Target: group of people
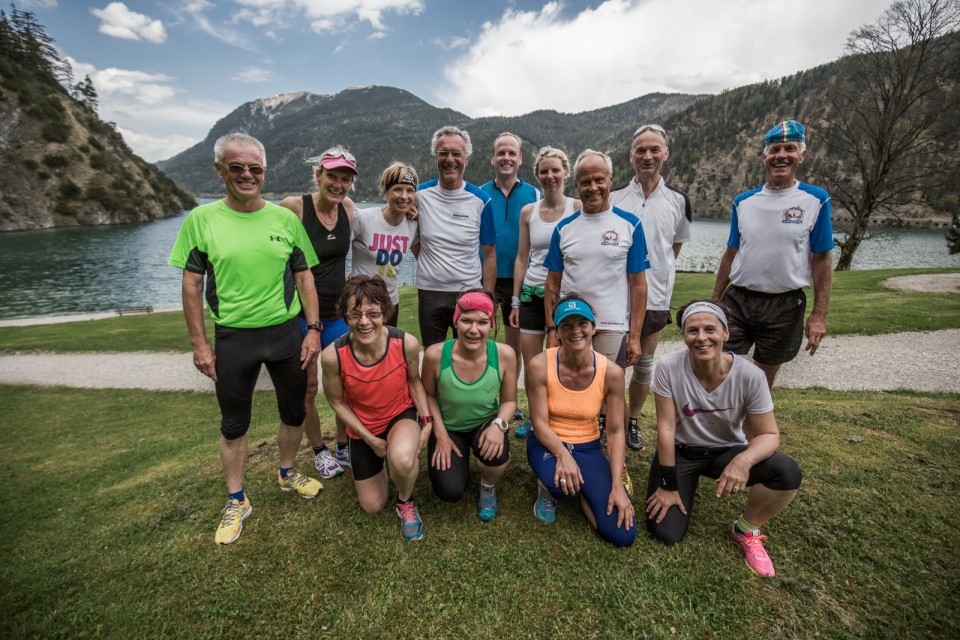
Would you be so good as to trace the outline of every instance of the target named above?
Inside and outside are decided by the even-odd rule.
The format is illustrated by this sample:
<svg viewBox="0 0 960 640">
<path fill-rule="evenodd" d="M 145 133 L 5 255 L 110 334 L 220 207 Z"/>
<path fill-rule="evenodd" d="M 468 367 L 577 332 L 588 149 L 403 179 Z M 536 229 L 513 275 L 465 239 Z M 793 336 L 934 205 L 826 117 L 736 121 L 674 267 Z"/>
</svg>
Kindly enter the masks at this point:
<svg viewBox="0 0 960 640">
<path fill-rule="evenodd" d="M 246 134 L 228 134 L 215 143 L 215 169 L 226 186 L 226 198 L 196 208 L 186 217 L 169 262 L 183 269 L 184 311 L 198 369 L 214 380 L 221 413 L 220 455 L 229 494 L 215 537 L 223 545 L 236 540 L 253 508 L 242 484 L 252 395 L 260 365 L 265 363 L 275 385 L 280 413 L 278 482 L 281 489 L 312 499 L 322 488 L 321 482 L 296 471 L 296 453 L 306 430 L 321 478 L 334 478 L 350 466 L 361 510 L 376 513 L 387 505 L 393 480 L 402 537 L 419 541 L 425 531 L 413 493 L 424 447 L 432 492 L 444 502 L 460 501 L 471 485 L 471 452 L 479 475 L 477 517 L 486 522 L 498 516 L 497 485 L 510 463 L 510 419 L 524 419 L 517 405 L 517 384 L 523 374 L 530 414 L 513 432 L 526 440 L 527 460 L 538 481 L 533 513 L 542 523 L 554 522 L 558 500 L 577 498 L 588 521 L 604 540 L 621 547 L 632 545 L 637 531 L 625 450 L 644 449 L 639 417 L 651 388 L 655 397 L 657 444 L 649 472 L 645 509 L 648 532 L 669 545 L 684 538 L 700 475 L 716 479 L 718 498 L 749 490 L 746 508 L 731 530 L 753 572 L 775 575 L 759 529 L 795 496 L 802 476 L 796 463 L 781 451 L 770 391 L 778 368 L 797 354 L 805 331 L 812 355 L 826 330 L 833 245 L 828 194 L 795 178 L 805 153 L 805 128 L 792 119 L 775 125 L 764 137 L 766 184 L 735 199 L 731 231 L 712 297 L 681 307 L 677 317 L 687 349 L 653 362 L 662 331 L 670 322 L 676 258 L 691 234 L 692 210 L 688 196 L 665 182 L 660 172 L 669 156 L 667 131 L 657 124 L 642 125 L 633 134 L 629 155 L 636 175 L 626 186 L 614 188 L 610 156 L 588 148 L 572 164 L 562 150 L 544 146 L 533 163 L 540 190 L 519 178 L 523 141 L 511 132 L 499 134 L 492 145 L 493 180 L 477 188 L 463 177 L 473 151 L 469 133 L 451 125 L 434 132 L 431 145 L 439 177 L 422 183 L 411 166 L 394 162 L 380 176 L 384 207 L 358 210 L 348 195 L 359 170 L 355 158 L 339 145 L 310 160 L 318 191 L 272 204 L 260 197 L 267 162 L 262 144 Z M 417 258 L 416 280 L 421 341 L 397 328 L 397 279 L 400 266 L 410 253 Z M 334 452 L 323 444 L 315 401 L 318 379 L 338 424 Z M 215 348 L 206 343 L 202 303 L 204 292 L 215 327 Z M 815 302 L 804 327 L 804 287 L 813 283 Z M 572 173 L 578 199 L 565 195 L 563 186 Z M 499 308 L 505 342 L 495 341 Z M 753 362 L 741 357 L 754 347 Z"/>
</svg>

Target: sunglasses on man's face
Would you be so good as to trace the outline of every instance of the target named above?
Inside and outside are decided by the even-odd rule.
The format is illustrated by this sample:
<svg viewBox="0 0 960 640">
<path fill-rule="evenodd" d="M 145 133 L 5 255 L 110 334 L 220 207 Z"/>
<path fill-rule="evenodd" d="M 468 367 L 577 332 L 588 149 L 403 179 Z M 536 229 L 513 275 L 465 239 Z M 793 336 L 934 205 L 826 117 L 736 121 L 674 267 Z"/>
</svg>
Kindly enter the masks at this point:
<svg viewBox="0 0 960 640">
<path fill-rule="evenodd" d="M 233 164 L 233 163 L 225 166 L 229 173 L 236 175 L 242 175 L 245 171 L 249 171 L 253 176 L 261 176 L 265 171 L 265 167 L 258 165 L 253 165 Z"/>
</svg>

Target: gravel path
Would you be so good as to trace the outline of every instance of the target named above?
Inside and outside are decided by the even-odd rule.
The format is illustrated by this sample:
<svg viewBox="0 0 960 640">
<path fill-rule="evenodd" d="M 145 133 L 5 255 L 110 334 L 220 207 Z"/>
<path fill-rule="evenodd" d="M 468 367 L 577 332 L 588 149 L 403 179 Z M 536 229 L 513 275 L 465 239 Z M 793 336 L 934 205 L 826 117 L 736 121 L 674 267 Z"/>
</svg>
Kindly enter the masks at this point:
<svg viewBox="0 0 960 640">
<path fill-rule="evenodd" d="M 960 328 L 933 332 L 915 332 L 874 336 L 857 336 L 825 337 L 815 357 L 811 357 L 802 351 L 795 360 L 782 366 L 776 381 L 777 386 L 792 388 L 822 387 L 837 390 L 887 390 L 904 389 L 960 393 Z M 61 385 L 84 388 L 139 388 L 151 390 L 183 390 L 213 392 L 213 382 L 195 370 L 190 353 L 90 353 L 78 354 L 24 353 L 0 356 L 0 384 Z M 883 282 L 888 288 L 960 293 L 960 272 L 897 277 Z M 93 318 L 97 316 L 0 321 L 1 327 Z M 682 342 L 668 342 L 660 345 L 657 353 L 661 355 L 684 348 Z M 257 389 L 271 389 L 272 385 L 264 369 L 257 384 Z M 115 314 L 100 314 L 109 318 Z"/>
<path fill-rule="evenodd" d="M 932 332 L 918 332 L 872 336 L 856 336 L 826 337 L 816 355 L 812 357 L 803 352 L 793 361 L 783 366 L 777 378 L 777 386 L 796 388 L 818 386 L 838 390 L 879 390 L 912 389 L 922 391 L 960 392 L 960 329 Z M 62 385 L 85 388 L 137 388 L 157 390 L 188 390 L 213 392 L 213 382 L 194 369 L 190 353 L 87 353 L 79 354 L 23 353 L 0 356 L 0 384 Z M 663 354 L 684 348 L 680 341 L 661 344 L 658 353 Z M 258 384 L 258 389 L 271 389 L 271 383 L 264 369 Z"/>
</svg>

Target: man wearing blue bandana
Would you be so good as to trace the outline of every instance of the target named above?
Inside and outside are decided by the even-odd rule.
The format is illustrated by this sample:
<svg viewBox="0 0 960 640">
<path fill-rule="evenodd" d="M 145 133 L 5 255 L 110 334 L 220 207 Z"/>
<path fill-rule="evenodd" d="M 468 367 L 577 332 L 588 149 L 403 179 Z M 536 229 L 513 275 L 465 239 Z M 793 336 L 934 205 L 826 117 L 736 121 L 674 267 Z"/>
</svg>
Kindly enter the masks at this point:
<svg viewBox="0 0 960 640">
<path fill-rule="evenodd" d="M 830 198 L 825 190 L 796 180 L 796 173 L 804 159 L 806 148 L 805 126 L 794 120 L 788 120 L 775 125 L 764 137 L 763 159 L 767 180 L 762 187 L 740 194 L 733 202 L 730 236 L 716 276 L 713 299 L 722 301 L 730 310 L 730 337 L 726 344 L 729 351 L 743 355 L 754 347 L 754 361 L 764 371 L 770 388 L 781 365 L 793 359 L 799 352 L 804 333 L 807 337 L 806 350 L 814 356 L 825 333 L 832 279 L 832 258 L 833 242 Z M 804 325 L 806 298 L 803 288 L 813 284 L 814 308 Z"/>
</svg>

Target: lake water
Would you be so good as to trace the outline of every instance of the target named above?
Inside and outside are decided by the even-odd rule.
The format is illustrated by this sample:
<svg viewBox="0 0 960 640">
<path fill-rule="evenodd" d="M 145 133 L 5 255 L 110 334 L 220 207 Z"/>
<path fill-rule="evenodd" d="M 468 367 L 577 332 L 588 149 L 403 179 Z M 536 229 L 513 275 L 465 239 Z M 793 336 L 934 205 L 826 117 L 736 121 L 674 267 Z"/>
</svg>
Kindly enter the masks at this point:
<svg viewBox="0 0 960 640">
<path fill-rule="evenodd" d="M 146 224 L 58 229 L 0 234 L 0 319 L 102 312 L 124 307 L 152 305 L 155 309 L 180 308 L 181 271 L 166 264 L 168 256 L 185 215 Z M 920 267 L 960 267 L 960 254 L 951 256 L 947 252 L 943 230 L 906 230 L 881 241 L 865 241 L 855 256 L 853 269 Z M 693 240 L 685 244 L 679 258 L 679 269 L 692 271 L 714 271 L 724 250 L 730 222 L 714 220 L 697 220 L 693 227 Z M 409 256 L 404 262 L 401 277 L 402 284 L 413 284 L 415 261 Z"/>
</svg>

